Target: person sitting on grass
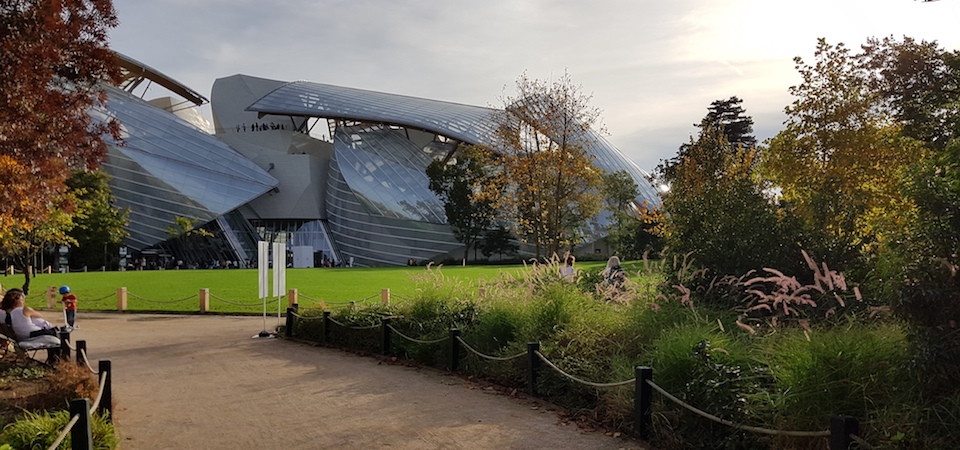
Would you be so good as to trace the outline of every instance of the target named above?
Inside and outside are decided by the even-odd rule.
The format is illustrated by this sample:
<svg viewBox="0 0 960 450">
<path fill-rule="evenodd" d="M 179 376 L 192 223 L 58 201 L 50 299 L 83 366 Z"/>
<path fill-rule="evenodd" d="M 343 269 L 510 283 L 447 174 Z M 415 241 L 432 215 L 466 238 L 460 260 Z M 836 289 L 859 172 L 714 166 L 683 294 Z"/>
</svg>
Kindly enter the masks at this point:
<svg viewBox="0 0 960 450">
<path fill-rule="evenodd" d="M 2 310 L 1 319 L 12 328 L 20 340 L 27 340 L 45 335 L 56 336 L 59 330 L 46 320 L 36 311 L 32 308 L 25 306 L 25 297 L 22 290 L 14 288 L 6 292 L 0 304 L 0 310 Z"/>
<path fill-rule="evenodd" d="M 576 270 L 574 266 L 576 260 L 573 255 L 567 255 L 566 257 L 564 266 L 560 270 L 560 276 L 565 280 L 570 282 L 574 282 L 576 278 Z"/>
<path fill-rule="evenodd" d="M 626 280 L 626 275 L 620 264 L 620 259 L 616 256 L 611 256 L 609 259 L 605 269 L 601 273 L 604 279 L 604 284 L 609 287 L 613 287 L 618 289 L 622 288 Z"/>
</svg>

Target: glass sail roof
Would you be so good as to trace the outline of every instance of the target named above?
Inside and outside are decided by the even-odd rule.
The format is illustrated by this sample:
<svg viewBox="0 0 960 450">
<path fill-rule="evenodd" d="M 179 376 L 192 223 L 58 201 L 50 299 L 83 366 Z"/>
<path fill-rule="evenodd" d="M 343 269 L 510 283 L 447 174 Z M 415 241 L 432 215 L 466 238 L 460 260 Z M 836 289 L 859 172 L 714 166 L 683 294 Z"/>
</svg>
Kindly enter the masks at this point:
<svg viewBox="0 0 960 450">
<path fill-rule="evenodd" d="M 264 114 L 289 115 L 335 119 L 344 119 L 404 126 L 427 131 L 472 144 L 492 142 L 492 137 L 496 127 L 496 115 L 499 110 L 455 103 L 303 81 L 296 81 L 284 85 L 264 96 L 246 109 Z M 659 203 L 659 196 L 649 181 L 649 174 L 638 166 L 598 133 L 590 130 L 586 140 L 588 144 L 587 153 L 595 157 L 597 166 L 606 172 L 625 171 L 633 177 L 640 191 L 638 201 L 655 205 Z"/>
</svg>

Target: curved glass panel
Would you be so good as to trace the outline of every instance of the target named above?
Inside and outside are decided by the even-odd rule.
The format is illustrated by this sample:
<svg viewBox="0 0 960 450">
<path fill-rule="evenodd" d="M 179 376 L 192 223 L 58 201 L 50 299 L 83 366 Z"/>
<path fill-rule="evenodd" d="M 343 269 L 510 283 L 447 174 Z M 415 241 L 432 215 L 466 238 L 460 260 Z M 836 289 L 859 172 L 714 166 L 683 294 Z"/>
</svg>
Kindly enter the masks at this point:
<svg viewBox="0 0 960 450">
<path fill-rule="evenodd" d="M 173 222 L 175 216 L 194 218 L 202 222 L 208 222 L 252 200 L 280 183 L 258 166 L 224 143 L 176 116 L 115 88 L 105 87 L 109 97 L 105 108 L 92 109 L 89 114 L 96 122 L 115 118 L 120 122 L 123 146 L 107 138 L 108 156 L 103 168 L 112 178 L 110 183 L 117 207 L 131 209 L 128 245 L 138 250 L 164 241 L 170 237 L 166 230 Z"/>
<path fill-rule="evenodd" d="M 371 213 L 368 204 L 357 196 L 342 176 L 339 162 L 335 159 L 331 163 L 328 180 L 327 199 L 327 210 L 330 230 L 339 251 L 345 259 L 355 257 L 355 264 L 361 266 L 396 265 L 405 265 L 411 259 L 419 261 L 432 259 L 463 246 L 454 237 L 448 225 L 418 221 L 398 219 Z"/>
<path fill-rule="evenodd" d="M 446 224 L 443 206 L 439 200 L 427 187 L 429 182 L 424 171 L 432 159 L 405 136 L 400 130 L 379 126 L 341 126 L 335 132 L 334 149 L 342 175 L 349 187 L 372 214 L 393 218 L 413 220 L 441 224 Z"/>
<path fill-rule="evenodd" d="M 396 124 L 433 132 L 465 142 L 474 143 L 483 141 L 494 131 L 492 117 L 496 110 L 487 108 L 352 88 L 348 88 L 304 81 L 296 81 L 284 85 L 263 97 L 246 110 L 279 115 L 295 115 Z"/>
</svg>

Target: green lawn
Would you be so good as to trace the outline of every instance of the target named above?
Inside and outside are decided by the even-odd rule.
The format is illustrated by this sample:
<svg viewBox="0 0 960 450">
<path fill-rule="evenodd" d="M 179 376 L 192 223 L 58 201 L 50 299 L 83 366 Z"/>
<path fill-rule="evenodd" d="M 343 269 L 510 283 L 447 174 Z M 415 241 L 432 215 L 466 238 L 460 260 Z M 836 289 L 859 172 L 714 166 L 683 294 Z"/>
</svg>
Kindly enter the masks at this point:
<svg viewBox="0 0 960 450">
<path fill-rule="evenodd" d="M 50 286 L 68 285 L 79 300 L 78 310 L 116 310 L 116 293 L 118 288 L 125 287 L 128 293 L 128 310 L 186 312 L 199 311 L 198 291 L 205 288 L 211 292 L 210 309 L 216 312 L 240 312 L 251 313 L 263 310 L 258 295 L 258 272 L 252 269 L 221 269 L 217 270 L 178 270 L 39 274 L 32 282 L 27 304 L 38 309 L 46 308 L 45 290 Z M 415 294 L 418 285 L 415 278 L 429 269 L 423 267 L 391 267 L 387 268 L 333 268 L 287 269 L 286 289 L 298 289 L 301 305 L 315 305 L 321 301 L 332 304 L 373 298 L 378 300 L 382 289 L 389 288 L 393 300 L 398 301 Z M 467 286 L 477 286 L 478 280 L 495 278 L 503 274 L 514 274 L 524 270 L 523 266 L 444 266 L 440 271 L 444 277 L 458 279 Z M 21 287 L 24 276 L 18 274 L 0 278 L 3 288 Z M 587 262 L 577 265 L 579 270 L 601 270 L 603 262 Z M 277 304 L 274 296 L 267 309 L 276 312 Z"/>
</svg>

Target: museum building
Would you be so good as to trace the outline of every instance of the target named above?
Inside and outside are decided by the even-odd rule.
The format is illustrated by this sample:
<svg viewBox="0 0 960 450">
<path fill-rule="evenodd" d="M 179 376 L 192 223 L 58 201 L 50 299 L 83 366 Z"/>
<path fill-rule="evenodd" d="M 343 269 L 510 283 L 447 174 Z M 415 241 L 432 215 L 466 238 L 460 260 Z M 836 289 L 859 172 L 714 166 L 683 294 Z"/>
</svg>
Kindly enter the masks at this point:
<svg viewBox="0 0 960 450">
<path fill-rule="evenodd" d="M 92 112 L 95 118 L 116 118 L 122 125 L 122 145 L 108 140 L 108 158 L 104 165 L 118 207 L 130 209 L 128 252 L 168 266 L 174 260 L 187 260 L 191 266 L 206 267 L 211 261 L 231 261 L 243 268 L 256 260 L 257 240 L 284 242 L 293 267 L 312 267 L 323 264 L 365 266 L 405 265 L 412 261 L 439 261 L 461 257 L 463 250 L 446 221 L 442 202 L 429 190 L 425 169 L 434 159 L 455 157 L 458 145 L 492 142 L 496 109 L 303 81 L 286 82 L 237 74 L 214 81 L 209 102 L 213 126 L 197 110 L 209 101 L 190 88 L 133 59 L 118 54 L 126 80 L 117 87 L 106 87 L 109 96 L 106 108 Z M 623 170 L 630 174 L 641 189 L 636 203 L 658 204 L 658 197 L 645 172 L 600 135 L 592 132 L 587 150 L 599 168 L 608 172 Z M 173 239 L 176 217 L 186 217 L 210 233 L 190 239 Z M 601 215 L 593 221 L 586 233 L 591 239 L 580 251 L 600 250 L 608 217 Z M 158 85 L 175 95 L 146 101 L 135 94 L 145 83 Z"/>
</svg>

